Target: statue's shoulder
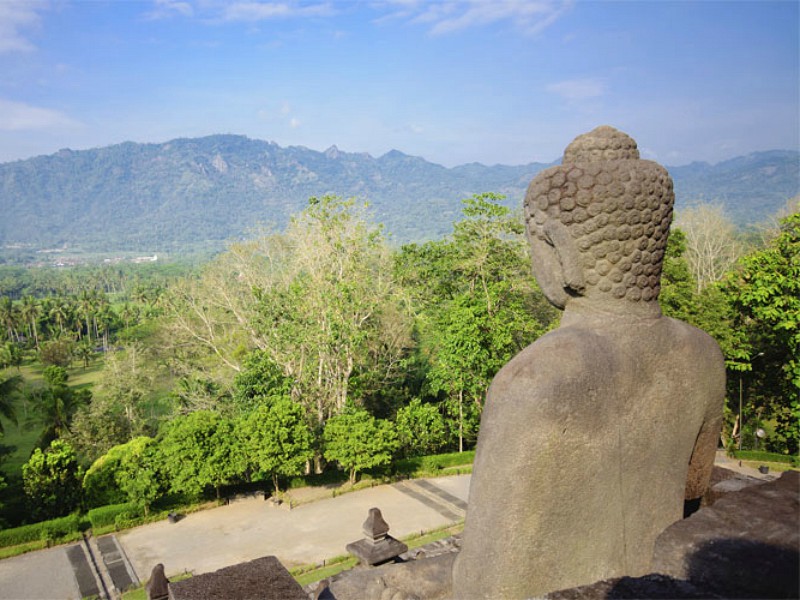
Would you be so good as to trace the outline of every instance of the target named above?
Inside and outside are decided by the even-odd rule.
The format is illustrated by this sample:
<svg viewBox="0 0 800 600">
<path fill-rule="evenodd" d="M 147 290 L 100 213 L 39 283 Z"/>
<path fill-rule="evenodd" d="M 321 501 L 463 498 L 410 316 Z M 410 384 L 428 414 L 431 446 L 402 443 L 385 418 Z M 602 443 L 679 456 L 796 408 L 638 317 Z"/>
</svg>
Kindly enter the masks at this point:
<svg viewBox="0 0 800 600">
<path fill-rule="evenodd" d="M 704 331 L 683 321 L 669 317 L 661 317 L 671 332 L 671 334 L 675 339 L 675 343 L 681 350 L 709 358 L 717 362 L 725 362 L 718 344 L 714 338 Z"/>
<path fill-rule="evenodd" d="M 537 382 L 561 380 L 566 377 L 571 379 L 587 377 L 604 367 L 603 363 L 609 359 L 614 350 L 606 336 L 590 329 L 574 327 L 561 327 L 544 335 L 517 354 L 499 373 L 501 379 L 518 379 L 526 385 Z"/>
</svg>

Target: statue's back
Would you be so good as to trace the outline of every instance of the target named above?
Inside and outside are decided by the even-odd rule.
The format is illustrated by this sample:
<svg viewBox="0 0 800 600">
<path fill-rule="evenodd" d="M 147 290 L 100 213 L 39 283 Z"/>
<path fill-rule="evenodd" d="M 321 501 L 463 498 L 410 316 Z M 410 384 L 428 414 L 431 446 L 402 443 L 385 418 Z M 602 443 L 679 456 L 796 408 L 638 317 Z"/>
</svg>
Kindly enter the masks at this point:
<svg viewBox="0 0 800 600">
<path fill-rule="evenodd" d="M 668 173 L 657 164 L 639 160 L 634 140 L 605 126 L 576 139 L 566 150 L 563 165 L 540 173 L 530 185 L 525 205 L 535 275 L 549 300 L 565 310 L 560 327 L 522 351 L 497 374 L 486 397 L 474 467 L 462 549 L 454 567 L 454 594 L 461 598 L 527 598 L 616 576 L 645 574 L 649 569 L 655 537 L 668 525 L 681 518 L 684 499 L 702 496 L 710 475 L 720 427 L 725 376 L 722 356 L 716 343 L 702 331 L 661 315 L 657 300 L 674 195 Z"/>
</svg>

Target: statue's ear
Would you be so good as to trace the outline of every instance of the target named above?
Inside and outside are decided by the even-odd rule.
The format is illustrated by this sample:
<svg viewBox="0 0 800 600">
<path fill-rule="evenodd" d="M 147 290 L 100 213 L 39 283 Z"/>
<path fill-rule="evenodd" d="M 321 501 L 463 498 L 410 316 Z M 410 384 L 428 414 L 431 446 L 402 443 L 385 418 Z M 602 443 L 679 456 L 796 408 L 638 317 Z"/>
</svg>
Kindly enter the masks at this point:
<svg viewBox="0 0 800 600">
<path fill-rule="evenodd" d="M 585 283 L 580 256 L 574 240 L 565 226 L 559 221 L 555 219 L 548 219 L 543 228 L 545 235 L 555 251 L 561 266 L 565 287 L 581 295 L 585 290 Z"/>
</svg>

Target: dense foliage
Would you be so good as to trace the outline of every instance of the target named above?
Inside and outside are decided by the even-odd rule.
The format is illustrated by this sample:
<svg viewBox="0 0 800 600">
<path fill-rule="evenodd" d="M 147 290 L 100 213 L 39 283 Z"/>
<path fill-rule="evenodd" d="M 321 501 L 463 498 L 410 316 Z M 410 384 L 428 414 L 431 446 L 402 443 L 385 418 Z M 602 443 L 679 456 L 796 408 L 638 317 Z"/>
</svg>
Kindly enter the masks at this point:
<svg viewBox="0 0 800 600">
<path fill-rule="evenodd" d="M 532 276 L 520 219 L 493 193 L 468 198 L 450 236 L 391 250 L 381 228 L 373 225 L 356 202 L 332 196 L 313 198 L 282 232 L 236 244 L 201 269 L 179 278 L 121 279 L 118 290 L 82 288 L 45 295 L 0 297 L 0 426 L 36 433 L 35 449 L 22 469 L 8 469 L 0 485 L 0 508 L 8 525 L 90 509 L 96 521 L 122 523 L 169 495 L 189 498 L 222 493 L 231 486 L 256 485 L 281 490 L 293 477 L 340 469 L 353 484 L 364 471 L 380 472 L 425 455 L 474 448 L 486 390 L 496 371 L 520 350 L 557 325 L 558 313 L 548 305 Z M 800 322 L 800 213 L 793 213 L 759 242 L 737 233 L 738 260 L 724 269 L 707 269 L 694 262 L 717 258 L 690 250 L 703 247 L 697 236 L 715 233 L 696 228 L 673 230 L 665 257 L 661 303 L 663 312 L 707 330 L 721 345 L 730 373 L 724 437 L 726 445 L 797 454 Z M 8 500 L 24 490 L 30 502 L 23 515 Z M 90 384 L 73 384 L 87 368 L 97 370 Z M 0 445 L 0 466 L 10 450 Z"/>
</svg>

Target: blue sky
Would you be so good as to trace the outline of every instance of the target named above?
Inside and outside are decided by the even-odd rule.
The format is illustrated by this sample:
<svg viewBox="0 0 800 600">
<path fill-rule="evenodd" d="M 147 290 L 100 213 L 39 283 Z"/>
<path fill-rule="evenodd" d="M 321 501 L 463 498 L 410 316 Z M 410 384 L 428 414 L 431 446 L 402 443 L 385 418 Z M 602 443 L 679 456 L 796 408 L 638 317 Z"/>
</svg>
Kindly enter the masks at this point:
<svg viewBox="0 0 800 600">
<path fill-rule="evenodd" d="M 134 1 L 0 0 L 0 162 L 52 153 L 61 148 L 83 149 L 128 141 L 163 142 L 174 138 L 229 133 L 321 150 L 335 144 L 343 151 L 382 154 L 393 148 L 449 166 L 471 162 L 515 164 L 556 160 L 573 137 L 603 123 L 613 125 L 635 137 L 644 156 L 675 167 L 698 159 L 713 163 L 759 150 L 800 148 L 800 1 L 727 2 L 500 0 L 251 1 L 185 0 Z"/>
</svg>

